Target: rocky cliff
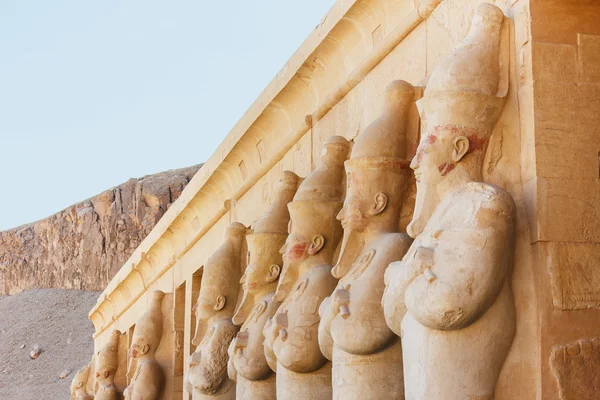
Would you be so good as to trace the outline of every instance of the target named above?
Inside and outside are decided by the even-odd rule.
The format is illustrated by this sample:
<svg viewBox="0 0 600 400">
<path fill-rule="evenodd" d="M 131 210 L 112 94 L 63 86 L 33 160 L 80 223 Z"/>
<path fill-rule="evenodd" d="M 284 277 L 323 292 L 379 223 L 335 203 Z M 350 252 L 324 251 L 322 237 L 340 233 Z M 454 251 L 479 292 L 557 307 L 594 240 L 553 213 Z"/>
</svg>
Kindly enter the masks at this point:
<svg viewBox="0 0 600 400">
<path fill-rule="evenodd" d="M 102 290 L 180 194 L 200 167 L 196 166 L 164 172 L 129 181 L 85 201 L 78 203 L 43 220 L 9 230 L 0 233 L 0 294 L 14 294 L 30 288 L 55 288 L 89 290 Z"/>
</svg>

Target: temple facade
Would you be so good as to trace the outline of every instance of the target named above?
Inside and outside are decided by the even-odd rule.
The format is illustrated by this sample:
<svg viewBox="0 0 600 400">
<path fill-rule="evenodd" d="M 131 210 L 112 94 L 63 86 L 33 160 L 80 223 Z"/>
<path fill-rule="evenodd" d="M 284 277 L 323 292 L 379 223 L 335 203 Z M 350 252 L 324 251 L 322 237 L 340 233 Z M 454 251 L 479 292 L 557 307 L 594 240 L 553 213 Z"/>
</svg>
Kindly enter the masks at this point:
<svg viewBox="0 0 600 400">
<path fill-rule="evenodd" d="M 587 0 L 481 0 L 339 0 L 248 110 L 101 294 L 89 317 L 95 328 L 96 365 L 75 386 L 92 397 L 94 376 L 107 382 L 105 397 L 184 399 L 407 399 L 586 400 L 600 397 L 600 3 Z"/>
</svg>

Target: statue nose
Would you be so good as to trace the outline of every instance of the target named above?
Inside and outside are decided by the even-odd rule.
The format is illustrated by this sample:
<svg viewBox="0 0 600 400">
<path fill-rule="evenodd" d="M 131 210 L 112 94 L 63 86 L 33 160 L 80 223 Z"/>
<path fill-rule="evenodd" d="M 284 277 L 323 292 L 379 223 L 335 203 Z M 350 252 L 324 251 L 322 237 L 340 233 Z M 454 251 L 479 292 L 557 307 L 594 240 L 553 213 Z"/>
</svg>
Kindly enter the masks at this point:
<svg viewBox="0 0 600 400">
<path fill-rule="evenodd" d="M 342 221 L 345 217 L 345 206 L 343 206 L 339 212 L 336 217 L 337 220 Z"/>
<path fill-rule="evenodd" d="M 410 166 L 411 169 L 415 170 L 417 169 L 419 165 L 418 166 L 417 156 L 415 155 L 411 161 Z"/>
</svg>

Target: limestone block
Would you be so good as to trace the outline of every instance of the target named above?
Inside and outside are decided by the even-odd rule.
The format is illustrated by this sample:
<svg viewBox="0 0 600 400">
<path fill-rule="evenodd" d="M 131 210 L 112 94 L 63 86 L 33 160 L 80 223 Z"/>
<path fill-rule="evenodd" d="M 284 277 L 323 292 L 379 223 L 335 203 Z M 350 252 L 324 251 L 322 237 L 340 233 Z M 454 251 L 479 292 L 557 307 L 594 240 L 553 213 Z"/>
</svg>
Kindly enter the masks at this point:
<svg viewBox="0 0 600 400">
<path fill-rule="evenodd" d="M 590 243 L 600 243 L 600 232 L 596 229 L 600 221 L 600 189 L 596 180 L 586 179 L 550 178 L 538 177 L 526 183 L 525 188 L 528 193 L 534 192 L 538 199 L 528 202 L 528 216 L 533 241 L 569 242 Z M 558 225 L 555 221 L 562 221 Z"/>
<path fill-rule="evenodd" d="M 597 266 L 600 258 L 600 244 L 590 243 L 548 242 L 539 242 L 538 247 L 538 257 L 543 264 L 547 265 L 550 274 L 551 282 L 552 300 L 555 307 L 565 310 L 571 310 L 591 308 L 600 308 L 600 271 Z"/>
<path fill-rule="evenodd" d="M 596 35 L 578 34 L 579 57 L 581 81 L 589 83 L 600 83 L 600 35 Z"/>
<path fill-rule="evenodd" d="M 579 77 L 578 68 L 578 50 L 577 46 L 559 43 L 547 43 L 533 42 L 532 67 L 536 81 L 563 82 L 577 82 Z"/>
<path fill-rule="evenodd" d="M 598 153 L 600 142 L 600 115 L 597 111 L 597 100 L 600 96 L 600 85 L 586 84 L 546 82 L 536 82 L 534 89 L 535 121 L 536 175 L 543 177 L 557 177 L 587 179 L 598 179 Z"/>
<path fill-rule="evenodd" d="M 530 0 L 531 8 L 531 24 L 532 36 L 535 41 L 549 43 L 577 44 L 578 37 L 578 32 L 584 32 L 590 34 L 600 34 L 600 28 L 598 21 L 600 18 L 600 4 L 595 1 L 575 1 L 553 0 Z"/>
</svg>

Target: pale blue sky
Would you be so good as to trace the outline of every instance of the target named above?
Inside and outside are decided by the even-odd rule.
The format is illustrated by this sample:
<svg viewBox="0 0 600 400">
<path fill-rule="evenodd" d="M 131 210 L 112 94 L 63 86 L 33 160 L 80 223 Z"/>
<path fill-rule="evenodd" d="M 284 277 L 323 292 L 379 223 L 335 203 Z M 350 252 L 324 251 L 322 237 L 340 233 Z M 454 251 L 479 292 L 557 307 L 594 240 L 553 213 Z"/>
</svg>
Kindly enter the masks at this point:
<svg viewBox="0 0 600 400">
<path fill-rule="evenodd" d="M 163 1 L 153 0 L 2 0 L 0 4 L 0 200 L 0 230 L 35 221 L 134 177 L 192 165 L 206 160 L 237 121 L 332 6 L 335 0 L 232 0 L 228 1 L 186 0 Z"/>
</svg>

